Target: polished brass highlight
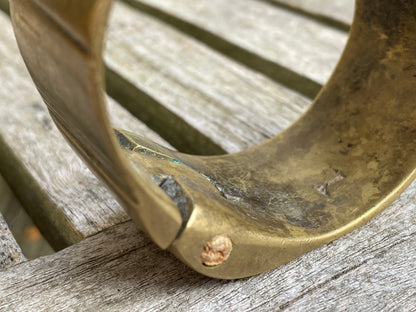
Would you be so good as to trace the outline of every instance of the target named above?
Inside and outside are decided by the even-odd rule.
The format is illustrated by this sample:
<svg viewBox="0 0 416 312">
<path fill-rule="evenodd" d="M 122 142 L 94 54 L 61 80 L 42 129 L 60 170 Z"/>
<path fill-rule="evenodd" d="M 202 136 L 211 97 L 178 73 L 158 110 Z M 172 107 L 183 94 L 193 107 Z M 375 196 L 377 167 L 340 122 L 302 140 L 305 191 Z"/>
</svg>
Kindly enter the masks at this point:
<svg viewBox="0 0 416 312">
<path fill-rule="evenodd" d="M 58 127 L 92 169 L 117 195 L 123 206 L 161 248 L 166 248 L 195 270 L 209 276 L 228 279 L 249 276 L 277 267 L 364 224 L 392 202 L 415 177 L 416 159 L 416 7 L 414 1 L 396 0 L 357 1 L 355 18 L 348 43 L 337 68 L 308 111 L 287 130 L 262 144 L 237 154 L 205 157 L 193 156 L 171 151 L 141 137 L 121 130 L 112 130 L 106 113 L 102 53 L 104 36 L 111 0 L 11 0 L 11 14 L 17 40 L 28 68 Z M 210 251 L 206 244 L 219 235 L 223 235 L 233 242 L 228 256 L 216 265 L 204 265 L 204 250 Z"/>
</svg>

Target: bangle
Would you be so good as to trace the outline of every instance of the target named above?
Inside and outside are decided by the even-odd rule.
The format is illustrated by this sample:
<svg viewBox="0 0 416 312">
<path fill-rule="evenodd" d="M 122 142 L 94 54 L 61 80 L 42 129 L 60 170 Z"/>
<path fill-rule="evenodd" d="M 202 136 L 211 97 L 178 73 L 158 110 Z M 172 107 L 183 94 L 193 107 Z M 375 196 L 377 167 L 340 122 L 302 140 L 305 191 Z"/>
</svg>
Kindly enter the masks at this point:
<svg viewBox="0 0 416 312">
<path fill-rule="evenodd" d="M 410 1 L 371 1 L 357 0 L 355 17 L 346 48 L 334 72 L 307 112 L 287 130 L 257 146 L 236 154 L 204 157 L 184 154 L 169 150 L 138 135 L 111 127 L 106 111 L 103 61 L 102 57 L 103 43 L 111 0 L 79 0 L 65 1 L 43 0 L 11 0 L 11 16 L 19 48 L 31 75 L 57 126 L 88 165 L 109 187 L 129 214 L 161 248 L 169 250 L 193 269 L 208 276 L 227 279 L 246 277 L 277 267 L 362 225 L 390 204 L 414 180 L 416 164 L 416 6 Z"/>
</svg>

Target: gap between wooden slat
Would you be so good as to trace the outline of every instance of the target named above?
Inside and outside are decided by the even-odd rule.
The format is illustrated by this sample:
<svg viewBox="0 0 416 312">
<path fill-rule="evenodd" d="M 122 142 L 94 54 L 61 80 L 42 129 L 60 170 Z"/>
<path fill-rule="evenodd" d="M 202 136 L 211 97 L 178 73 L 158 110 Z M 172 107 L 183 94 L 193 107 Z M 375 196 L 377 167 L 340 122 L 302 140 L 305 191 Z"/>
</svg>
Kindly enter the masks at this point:
<svg viewBox="0 0 416 312">
<path fill-rule="evenodd" d="M 0 174 L 0 270 L 1 270 L 21 262 L 25 260 L 23 253 L 15 238 L 8 225 L 3 217 L 2 212 L 10 208 L 17 208 L 16 200 L 4 180 Z"/>
<path fill-rule="evenodd" d="M 56 204 L 39 184 L 35 177 L 29 172 L 27 167 L 22 162 L 20 155 L 16 155 L 9 147 L 0 135 L 0 153 L 1 173 L 5 178 L 7 182 L 14 191 L 20 202 L 23 204 L 26 211 L 54 249 L 59 250 L 83 239 L 83 236 L 75 229 L 73 225 L 69 223 L 64 213 L 59 209 L 57 209 Z"/>
<path fill-rule="evenodd" d="M 198 40 L 228 57 L 256 71 L 258 71 L 277 82 L 310 98 L 314 98 L 320 90 L 322 85 L 306 77 L 301 75 L 290 69 L 268 59 L 260 55 L 243 48 L 223 38 L 219 35 L 209 31 L 175 16 L 174 14 L 161 10 L 154 6 L 141 2 L 133 0 L 121 0 L 125 3 L 168 24 L 177 29 Z"/>
<path fill-rule="evenodd" d="M 161 22 L 122 3 L 116 3 L 110 19 L 105 56 L 111 79 L 107 84 L 108 92 L 135 115 L 155 129 L 181 151 L 200 154 L 209 154 L 227 152 L 237 152 L 260 143 L 288 127 L 310 105 L 310 100 L 254 71 L 247 68 Z"/>
<path fill-rule="evenodd" d="M 296 1 L 278 0 L 260 0 L 275 6 L 282 9 L 288 10 L 297 14 L 310 18 L 319 22 L 327 26 L 336 28 L 343 31 L 348 32 L 350 28 L 351 23 L 347 22 L 343 20 L 340 20 L 335 17 L 321 13 L 320 11 L 311 11 L 309 7 L 305 7 L 301 4 L 297 5 Z M 348 0 L 342 0 L 347 1 Z"/>
<path fill-rule="evenodd" d="M 7 14 L 9 14 L 9 9 L 10 11 L 9 5 L 9 1 L 7 0 L 0 0 L 0 10 L 4 11 Z"/>
<path fill-rule="evenodd" d="M 39 231 L 27 213 L 4 180 L 0 174 L 0 212 L 3 216 L 4 221 L 6 221 L 7 225 L 22 253 L 28 259 L 34 259 L 43 256 L 53 254 L 54 251 Z"/>
<path fill-rule="evenodd" d="M 235 57 L 243 64 L 272 77 L 275 71 L 282 71 L 282 80 L 278 77 L 273 77 L 281 83 L 287 85 L 303 94 L 313 98 L 321 85 L 326 82 L 337 62 L 347 39 L 347 34 L 334 28 L 327 27 L 315 21 L 300 15 L 292 13 L 261 1 L 251 0 L 230 0 L 225 2 L 220 0 L 204 1 L 180 0 L 124 0 L 124 2 L 181 30 L 228 56 Z M 284 69 L 291 70 L 286 77 Z M 314 84 L 316 88 L 309 88 Z M 296 79 L 292 74 L 298 75 Z M 309 82 L 304 84 L 306 78 Z M 209 37 L 213 34 L 214 38 Z M 222 41 L 217 42 L 218 38 Z"/>
<path fill-rule="evenodd" d="M 0 85 L 0 152 L 0 170 L 13 191 L 41 231 L 55 249 L 59 249 L 75 243 L 108 227 L 129 219 L 106 187 L 94 177 L 63 138 L 53 123 L 34 85 L 29 76 L 18 51 L 9 19 L 0 11 L 0 28 L 2 32 L 0 39 L 0 74 L 2 81 Z M 112 120 L 115 126 L 140 134 L 169 147 L 170 145 L 111 100 L 109 103 Z"/>
<path fill-rule="evenodd" d="M 19 263 L 26 260 L 20 247 L 17 243 L 2 216 L 0 212 L 0 271 L 11 266 Z"/>
<path fill-rule="evenodd" d="M 146 93 L 139 89 L 115 71 L 106 66 L 106 82 L 108 94 L 125 107 L 129 111 L 136 116 L 150 128 L 156 132 L 173 146 L 182 152 L 194 154 L 206 155 L 225 154 L 226 152 L 222 147 L 215 143 L 209 138 L 197 130 Z"/>
<path fill-rule="evenodd" d="M 331 19 L 343 24 L 348 27 L 352 23 L 354 14 L 355 0 L 260 0 L 265 1 L 273 2 L 287 6 L 292 9 L 297 10 L 304 12 L 312 17 L 315 16 L 320 16 Z"/>
<path fill-rule="evenodd" d="M 105 188 L 89 172 L 74 154 L 53 125 L 39 96 L 25 69 L 18 52 L 9 21 L 0 16 L 2 35 L 2 57 L 5 81 L 0 87 L 3 103 L 0 116 L 4 126 L 0 144 L 2 171 L 16 194 L 21 200 L 42 232 L 56 250 L 76 242 L 105 228 L 126 220 L 126 215 Z M 119 118 L 117 126 L 158 140 L 153 133 L 143 127 L 133 126 L 138 123 L 130 116 L 121 117 L 121 108 L 113 112 L 111 116 Z M 277 95 L 294 97 L 289 102 L 300 106 L 293 106 L 294 110 L 289 109 L 290 119 L 297 115 L 307 106 L 308 102 L 297 95 L 276 90 Z M 224 135 L 230 136 L 230 133 L 219 133 L 225 146 L 231 149 L 235 143 L 228 139 L 224 140 Z M 248 76 L 259 84 L 264 83 L 274 90 L 273 86 L 255 76 Z M 204 112 L 208 107 L 199 107 L 198 112 Z"/>
</svg>

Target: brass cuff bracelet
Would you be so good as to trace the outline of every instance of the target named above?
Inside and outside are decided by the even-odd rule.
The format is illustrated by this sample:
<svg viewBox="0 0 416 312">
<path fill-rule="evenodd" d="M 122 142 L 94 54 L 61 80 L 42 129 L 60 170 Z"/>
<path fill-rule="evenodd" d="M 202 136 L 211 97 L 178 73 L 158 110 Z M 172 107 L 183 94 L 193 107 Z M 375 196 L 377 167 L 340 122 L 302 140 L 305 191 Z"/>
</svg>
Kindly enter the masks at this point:
<svg viewBox="0 0 416 312">
<path fill-rule="evenodd" d="M 399 0 L 357 0 L 355 18 L 347 45 L 335 71 L 308 111 L 287 130 L 259 145 L 239 153 L 220 156 L 193 156 L 169 150 L 135 134 L 112 129 L 106 111 L 103 61 L 102 57 L 103 41 L 111 0 L 11 0 L 11 16 L 21 52 L 32 77 L 57 126 L 89 166 L 110 188 L 130 215 L 161 248 L 167 249 L 196 271 L 211 277 L 230 279 L 250 276 L 279 266 L 362 225 L 391 203 L 409 184 L 416 175 L 416 6 L 415 1 Z"/>
</svg>

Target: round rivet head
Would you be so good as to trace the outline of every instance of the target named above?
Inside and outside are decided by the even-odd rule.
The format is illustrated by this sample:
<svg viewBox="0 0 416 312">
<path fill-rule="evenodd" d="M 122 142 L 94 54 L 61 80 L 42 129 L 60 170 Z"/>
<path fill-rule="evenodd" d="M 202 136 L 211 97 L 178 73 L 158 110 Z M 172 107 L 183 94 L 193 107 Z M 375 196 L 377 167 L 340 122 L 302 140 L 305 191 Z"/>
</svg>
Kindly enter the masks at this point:
<svg viewBox="0 0 416 312">
<path fill-rule="evenodd" d="M 226 235 L 216 235 L 207 242 L 206 243 L 201 253 L 201 259 L 202 263 L 206 266 L 216 266 L 221 264 L 228 259 L 231 253 L 233 247 L 231 239 Z"/>
</svg>

